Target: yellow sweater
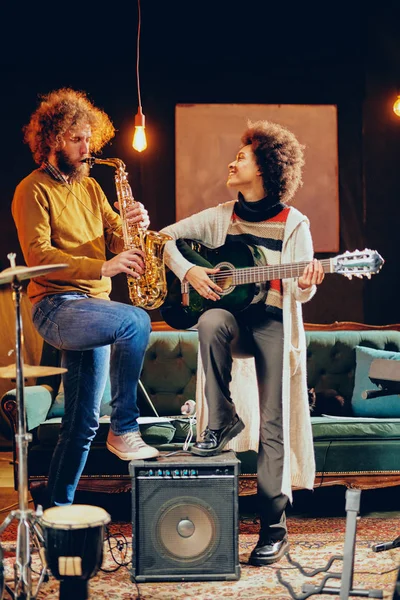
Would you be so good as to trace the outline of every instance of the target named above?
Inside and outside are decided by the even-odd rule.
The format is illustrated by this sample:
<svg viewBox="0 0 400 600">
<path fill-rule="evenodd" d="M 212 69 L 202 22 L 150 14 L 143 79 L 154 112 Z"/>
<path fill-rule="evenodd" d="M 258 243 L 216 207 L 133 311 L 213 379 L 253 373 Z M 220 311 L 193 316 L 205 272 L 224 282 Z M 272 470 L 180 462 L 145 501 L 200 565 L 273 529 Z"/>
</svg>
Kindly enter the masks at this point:
<svg viewBox="0 0 400 600">
<path fill-rule="evenodd" d="M 12 213 L 17 229 L 19 240 L 26 264 L 30 267 L 64 263 L 68 264 L 68 268 L 31 279 L 28 286 L 28 296 L 34 304 L 47 295 L 72 291 L 81 291 L 92 297 L 108 299 L 111 288 L 111 278 L 101 276 L 101 267 L 106 258 L 106 246 L 114 255 L 122 251 L 124 246 L 121 221 L 119 215 L 112 209 L 99 184 L 93 178 L 87 177 L 79 183 L 66 184 L 55 180 L 44 171 L 37 169 L 20 182 L 16 189 L 12 203 Z"/>
</svg>

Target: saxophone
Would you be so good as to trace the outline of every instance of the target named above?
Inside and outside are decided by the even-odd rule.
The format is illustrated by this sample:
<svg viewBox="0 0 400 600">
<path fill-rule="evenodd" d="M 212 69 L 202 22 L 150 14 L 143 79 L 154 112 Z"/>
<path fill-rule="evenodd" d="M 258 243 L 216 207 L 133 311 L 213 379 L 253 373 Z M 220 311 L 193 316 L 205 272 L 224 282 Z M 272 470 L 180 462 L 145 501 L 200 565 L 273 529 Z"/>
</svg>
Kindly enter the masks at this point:
<svg viewBox="0 0 400 600">
<path fill-rule="evenodd" d="M 126 167 L 123 161 L 117 158 L 102 159 L 90 157 L 83 160 L 91 167 L 95 164 L 100 164 L 115 167 L 115 182 L 121 217 L 125 250 L 139 248 L 144 252 L 145 272 L 138 278 L 127 275 L 129 296 L 133 305 L 146 309 L 156 309 L 164 303 L 167 293 L 167 287 L 164 260 L 164 247 L 166 242 L 172 239 L 171 236 L 153 231 L 143 230 L 137 223 L 129 224 L 126 218 L 127 210 L 133 206 L 136 202 L 133 196 L 127 177 Z"/>
</svg>

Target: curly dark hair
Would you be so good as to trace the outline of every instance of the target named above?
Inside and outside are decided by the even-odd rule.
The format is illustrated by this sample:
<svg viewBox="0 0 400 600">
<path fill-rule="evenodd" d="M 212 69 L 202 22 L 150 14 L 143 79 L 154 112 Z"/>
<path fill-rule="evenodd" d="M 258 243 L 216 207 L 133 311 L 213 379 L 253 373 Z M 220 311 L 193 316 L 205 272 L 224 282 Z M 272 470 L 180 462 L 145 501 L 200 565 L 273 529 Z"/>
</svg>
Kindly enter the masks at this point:
<svg viewBox="0 0 400 600">
<path fill-rule="evenodd" d="M 248 121 L 246 130 L 241 137 L 242 146 L 250 145 L 262 174 L 263 184 L 266 195 L 272 195 L 276 197 L 282 202 L 287 203 L 291 201 L 298 187 L 302 185 L 302 168 L 304 164 L 304 150 L 305 146 L 301 145 L 293 133 L 281 125 L 264 120 L 254 122 Z"/>
<path fill-rule="evenodd" d="M 115 129 L 110 119 L 105 112 L 94 106 L 88 98 L 86 93 L 68 88 L 61 88 L 42 96 L 38 108 L 32 113 L 29 123 L 23 128 L 24 136 L 24 142 L 29 145 L 34 159 L 37 164 L 41 164 L 48 156 L 52 147 L 59 142 L 67 131 L 78 124 L 89 124 L 91 128 L 91 151 L 98 152 L 115 134 Z"/>
</svg>

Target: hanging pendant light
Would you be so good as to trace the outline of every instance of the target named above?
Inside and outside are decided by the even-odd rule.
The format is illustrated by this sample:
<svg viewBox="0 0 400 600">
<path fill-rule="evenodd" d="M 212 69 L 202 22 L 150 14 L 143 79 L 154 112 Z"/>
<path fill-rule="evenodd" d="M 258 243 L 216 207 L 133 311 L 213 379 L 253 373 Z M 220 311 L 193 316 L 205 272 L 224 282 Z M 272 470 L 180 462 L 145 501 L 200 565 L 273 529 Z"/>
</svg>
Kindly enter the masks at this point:
<svg viewBox="0 0 400 600">
<path fill-rule="evenodd" d="M 136 76 L 137 82 L 138 102 L 139 104 L 137 113 L 135 117 L 135 129 L 132 146 L 136 151 L 141 152 L 147 148 L 147 144 L 145 128 L 145 116 L 142 111 L 141 98 L 140 86 L 139 71 L 140 39 L 141 21 L 140 0 L 138 0 L 138 19 L 137 42 Z"/>
<path fill-rule="evenodd" d="M 393 105 L 393 110 L 395 114 L 399 117 L 400 117 L 400 95 L 398 95 L 396 100 Z"/>
</svg>

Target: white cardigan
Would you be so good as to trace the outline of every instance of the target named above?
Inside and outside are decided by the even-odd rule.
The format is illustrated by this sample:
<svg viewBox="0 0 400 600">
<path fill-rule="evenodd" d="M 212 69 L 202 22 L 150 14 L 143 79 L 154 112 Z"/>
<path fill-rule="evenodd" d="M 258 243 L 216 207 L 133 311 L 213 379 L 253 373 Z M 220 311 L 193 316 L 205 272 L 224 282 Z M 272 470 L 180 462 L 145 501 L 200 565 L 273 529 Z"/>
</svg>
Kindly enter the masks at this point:
<svg viewBox="0 0 400 600">
<path fill-rule="evenodd" d="M 302 291 L 295 279 L 282 280 L 283 288 L 284 358 L 282 407 L 283 415 L 284 465 L 283 471 L 282 492 L 292 500 L 292 486 L 313 489 L 315 474 L 315 463 L 306 378 L 306 341 L 302 317 L 301 303 L 310 300 L 316 292 L 316 285 Z M 195 214 L 161 230 L 175 238 L 165 244 L 165 262 L 181 280 L 193 265 L 178 250 L 174 240 L 181 238 L 193 239 L 211 248 L 216 248 L 224 244 L 231 219 L 235 201 L 230 201 Z M 244 421 L 246 426 L 243 432 L 229 443 L 228 447 L 236 451 L 254 450 L 258 452 L 259 434 L 258 390 L 256 380 L 254 358 L 233 358 L 231 393 L 237 412 Z M 308 219 L 295 208 L 290 207 L 285 229 L 281 260 L 282 264 L 287 263 L 309 261 L 313 260 L 313 248 Z M 204 375 L 199 352 L 198 361 L 196 400 L 197 410 L 197 429 L 200 434 L 207 424 L 207 405 L 204 395 Z"/>
</svg>

